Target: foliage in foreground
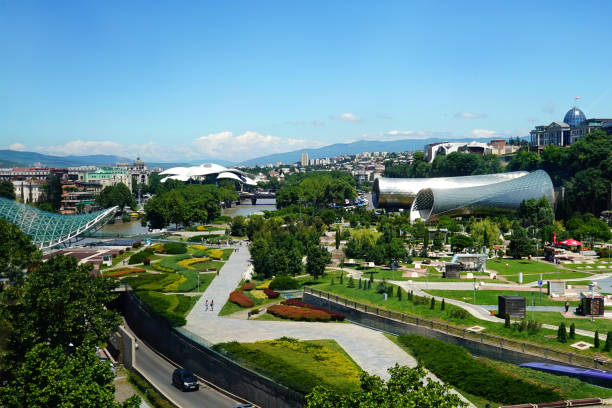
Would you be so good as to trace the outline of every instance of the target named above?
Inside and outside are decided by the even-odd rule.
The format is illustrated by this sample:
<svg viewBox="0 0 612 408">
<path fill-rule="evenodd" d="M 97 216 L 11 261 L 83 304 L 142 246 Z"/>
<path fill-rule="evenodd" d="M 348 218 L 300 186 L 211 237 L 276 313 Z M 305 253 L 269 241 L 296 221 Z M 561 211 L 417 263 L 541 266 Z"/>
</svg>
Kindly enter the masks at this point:
<svg viewBox="0 0 612 408">
<path fill-rule="evenodd" d="M 468 393 L 506 404 L 516 404 L 528 402 L 545 402 L 562 400 L 561 394 L 555 389 L 526 381 L 520 378 L 509 375 L 471 356 L 465 348 L 434 339 L 413 335 L 400 335 L 399 339 L 400 343 L 409 348 L 417 360 L 447 384 L 454 386 Z"/>
<path fill-rule="evenodd" d="M 361 376 L 361 390 L 354 393 L 344 394 L 322 387 L 315 388 L 306 398 L 305 408 L 385 408 L 408 407 L 431 408 L 443 408 L 466 407 L 456 394 L 449 394 L 449 386 L 428 380 L 424 380 L 425 372 L 422 367 L 410 368 L 406 366 L 400 366 L 396 365 L 388 370 L 392 377 L 386 382 L 377 376 L 373 376 L 363 372 Z"/>
<path fill-rule="evenodd" d="M 156 408 L 172 408 L 175 406 L 171 403 L 152 386 L 148 382 L 148 381 L 137 372 L 133 370 L 128 373 L 128 381 L 135 386 L 145 396 L 146 400 L 150 403 Z"/>
</svg>

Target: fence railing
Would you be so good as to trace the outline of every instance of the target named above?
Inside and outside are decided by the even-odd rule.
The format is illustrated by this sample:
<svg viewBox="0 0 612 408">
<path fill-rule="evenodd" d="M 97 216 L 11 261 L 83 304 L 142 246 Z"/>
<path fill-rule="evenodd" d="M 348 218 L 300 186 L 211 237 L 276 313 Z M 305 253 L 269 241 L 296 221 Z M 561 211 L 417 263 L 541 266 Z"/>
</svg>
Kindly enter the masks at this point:
<svg viewBox="0 0 612 408">
<path fill-rule="evenodd" d="M 595 357 L 558 350 L 532 343 L 480 332 L 471 331 L 467 328 L 457 326 L 437 321 L 386 309 L 379 306 L 366 304 L 331 293 L 304 286 L 303 291 L 327 300 L 349 308 L 400 322 L 428 328 L 428 329 L 469 340 L 512 351 L 516 351 L 567 364 L 589 368 L 610 369 L 610 362 L 601 360 Z"/>
</svg>

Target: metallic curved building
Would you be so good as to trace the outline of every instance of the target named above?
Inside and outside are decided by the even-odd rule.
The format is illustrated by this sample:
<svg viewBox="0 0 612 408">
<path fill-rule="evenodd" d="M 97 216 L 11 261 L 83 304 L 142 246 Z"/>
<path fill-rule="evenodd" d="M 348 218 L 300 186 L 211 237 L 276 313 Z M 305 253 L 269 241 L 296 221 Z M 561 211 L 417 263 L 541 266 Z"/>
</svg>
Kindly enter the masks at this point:
<svg viewBox="0 0 612 408">
<path fill-rule="evenodd" d="M 473 187 L 497 183 L 525 176 L 529 172 L 521 171 L 516 172 L 502 173 L 484 175 L 431 178 L 379 178 L 375 180 L 373 188 L 372 199 L 374 206 L 378 208 L 410 208 L 419 191 L 426 188 L 445 189 L 467 187 Z"/>
<path fill-rule="evenodd" d="M 440 215 L 444 214 L 452 217 L 475 214 L 482 215 L 495 215 L 516 211 L 523 200 L 546 198 L 553 205 L 553 185 L 549 176 L 544 170 L 539 170 L 522 176 L 487 184 L 475 186 L 460 186 L 450 187 L 446 185 L 421 189 L 412 202 L 410 216 L 411 220 L 419 218 L 425 221 L 430 221 L 438 219 Z"/>
<path fill-rule="evenodd" d="M 208 176 L 214 176 L 215 180 L 230 179 L 249 186 L 257 186 L 257 180 L 254 180 L 251 175 L 237 169 L 229 168 L 213 163 L 206 163 L 198 166 L 184 167 L 176 167 L 165 170 L 159 174 L 167 176 L 161 180 L 163 182 L 169 179 L 174 179 L 186 182 L 190 180 L 201 180 Z"/>
<path fill-rule="evenodd" d="M 47 249 L 71 240 L 85 232 L 103 225 L 114 215 L 118 207 L 114 207 L 97 212 L 79 215 L 64 215 L 46 212 L 35 208 L 28 205 L 4 198 L 0 198 L 0 217 L 5 219 L 19 227 L 24 234 L 31 236 L 32 242 L 41 249 Z"/>
</svg>

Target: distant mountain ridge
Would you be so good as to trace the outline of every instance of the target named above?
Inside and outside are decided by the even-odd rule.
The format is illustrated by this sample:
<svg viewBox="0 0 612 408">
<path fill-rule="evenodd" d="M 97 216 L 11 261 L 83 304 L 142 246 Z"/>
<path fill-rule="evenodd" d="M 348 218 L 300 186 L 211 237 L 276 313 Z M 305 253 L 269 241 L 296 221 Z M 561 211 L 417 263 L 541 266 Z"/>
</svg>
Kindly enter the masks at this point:
<svg viewBox="0 0 612 408">
<path fill-rule="evenodd" d="M 363 140 L 350 143 L 338 143 L 314 149 L 304 149 L 283 153 L 268 155 L 247 160 L 239 163 L 242 166 L 249 166 L 264 165 L 272 163 L 281 162 L 287 164 L 299 162 L 301 158 L 301 153 L 308 153 L 309 159 L 314 159 L 347 155 L 351 155 L 364 152 L 391 152 L 422 151 L 427 144 L 445 142 L 458 142 L 487 141 L 491 138 L 470 138 L 450 139 L 428 138 L 426 139 L 406 139 L 391 141 L 371 141 Z"/>
<path fill-rule="evenodd" d="M 56 156 L 33 152 L 18 151 L 5 149 L 0 151 L 0 167 L 30 167 L 40 162 L 43 166 L 59 168 L 78 166 L 115 166 L 117 162 L 123 162 L 132 163 L 135 158 L 129 158 L 113 155 Z M 231 166 L 232 162 L 225 160 L 203 160 L 184 162 L 151 162 L 145 161 L 148 168 L 152 168 L 157 167 L 166 168 L 197 165 L 208 162 L 213 162 L 225 166 Z"/>
</svg>

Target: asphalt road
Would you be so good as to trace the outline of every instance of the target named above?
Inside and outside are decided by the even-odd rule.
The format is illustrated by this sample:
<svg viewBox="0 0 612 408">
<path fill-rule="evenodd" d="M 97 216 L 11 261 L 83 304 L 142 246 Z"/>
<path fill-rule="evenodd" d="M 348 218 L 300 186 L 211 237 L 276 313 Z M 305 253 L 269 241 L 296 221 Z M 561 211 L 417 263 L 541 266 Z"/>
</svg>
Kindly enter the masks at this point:
<svg viewBox="0 0 612 408">
<path fill-rule="evenodd" d="M 145 374 L 155 385 L 161 391 L 182 408 L 200 408 L 204 407 L 209 408 L 229 408 L 241 404 L 200 382 L 200 386 L 199 391 L 183 392 L 172 385 L 171 380 L 172 373 L 176 367 L 160 356 L 139 340 L 139 346 L 136 352 L 136 366 L 140 372 Z"/>
</svg>

